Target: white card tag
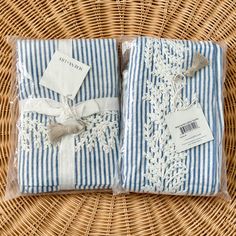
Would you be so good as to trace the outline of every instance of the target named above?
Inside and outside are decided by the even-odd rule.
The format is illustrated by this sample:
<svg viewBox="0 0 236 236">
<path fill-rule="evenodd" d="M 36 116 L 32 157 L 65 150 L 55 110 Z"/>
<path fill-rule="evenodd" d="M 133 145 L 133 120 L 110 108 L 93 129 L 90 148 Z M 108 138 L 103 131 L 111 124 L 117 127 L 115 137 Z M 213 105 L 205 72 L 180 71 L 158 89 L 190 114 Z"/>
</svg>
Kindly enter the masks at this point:
<svg viewBox="0 0 236 236">
<path fill-rule="evenodd" d="M 197 106 L 193 106 L 186 110 L 179 111 L 171 113 L 166 116 L 166 121 L 171 134 L 173 140 L 176 146 L 177 152 L 181 152 L 202 144 L 210 141 L 214 139 L 212 132 L 203 113 L 201 106 L 198 103 Z"/>
<path fill-rule="evenodd" d="M 79 89 L 83 82 L 90 68 L 89 66 L 78 61 L 58 51 L 56 51 L 52 57 L 52 58 L 43 74 L 40 84 L 71 99 L 74 99 L 75 95 L 78 93 Z"/>
</svg>

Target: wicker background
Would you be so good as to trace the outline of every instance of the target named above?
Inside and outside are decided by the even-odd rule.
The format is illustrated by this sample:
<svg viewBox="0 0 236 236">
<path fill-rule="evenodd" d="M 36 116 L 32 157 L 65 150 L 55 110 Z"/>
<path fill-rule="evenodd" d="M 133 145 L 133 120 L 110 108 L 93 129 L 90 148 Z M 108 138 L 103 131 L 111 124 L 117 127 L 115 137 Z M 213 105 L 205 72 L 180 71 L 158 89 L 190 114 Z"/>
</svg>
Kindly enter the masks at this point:
<svg viewBox="0 0 236 236">
<path fill-rule="evenodd" d="M 236 0 L 177 0 L 137 1 L 120 1 L 108 0 L 102 1 L 56 0 L 0 0 L 0 104 L 1 108 L 0 119 L 0 235 L 119 235 L 209 235 L 236 235 L 236 96 Z M 123 35 L 152 35 L 164 37 L 185 39 L 224 40 L 228 46 L 227 60 L 228 64 L 227 76 L 225 84 L 226 88 L 225 108 L 227 168 L 229 191 L 233 199 L 230 203 L 218 199 L 199 197 L 178 197 L 132 194 L 124 196 L 113 196 L 109 193 L 103 194 L 80 194 L 65 196 L 26 197 L 6 202 L 2 201 L 6 184 L 6 170 L 9 158 L 9 129 L 12 125 L 9 119 L 9 99 L 11 51 L 6 42 L 5 36 L 10 34 L 38 38 L 105 37 L 111 37 Z"/>
</svg>

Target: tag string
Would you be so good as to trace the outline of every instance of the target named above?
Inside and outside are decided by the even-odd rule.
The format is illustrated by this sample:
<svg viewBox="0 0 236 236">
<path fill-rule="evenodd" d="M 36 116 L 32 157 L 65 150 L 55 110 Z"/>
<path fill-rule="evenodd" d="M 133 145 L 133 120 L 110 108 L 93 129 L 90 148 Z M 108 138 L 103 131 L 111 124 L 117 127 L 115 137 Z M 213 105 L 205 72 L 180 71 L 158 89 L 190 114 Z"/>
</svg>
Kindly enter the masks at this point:
<svg viewBox="0 0 236 236">
<path fill-rule="evenodd" d="M 198 52 L 194 54 L 193 59 L 192 66 L 187 69 L 183 74 L 178 74 L 173 77 L 173 80 L 172 84 L 175 88 L 176 86 L 176 81 L 186 79 L 186 76 L 191 77 L 193 77 L 196 72 L 201 69 L 208 65 L 209 63 L 207 58 Z M 177 103 L 176 98 L 177 100 L 177 95 L 181 92 L 184 87 L 186 83 L 183 83 L 177 90 L 174 95 L 174 99 L 175 111 L 177 110 L 176 103 Z M 187 107 L 178 109 L 179 110 L 187 110 L 197 102 L 197 98 L 194 98 L 193 100 Z M 183 99 L 181 99 L 181 100 L 183 104 Z"/>
<path fill-rule="evenodd" d="M 174 95 L 174 99 L 173 97 L 175 108 L 174 107 L 175 111 L 177 111 L 177 107 L 176 105 L 177 101 L 176 100 L 178 95 L 183 89 L 186 83 L 182 84 L 181 84 L 180 88 L 178 88 Z M 180 80 L 181 79 L 186 78 L 185 74 L 178 74 L 174 76 L 172 84 L 176 87 L 176 80 Z M 188 109 L 193 106 L 193 105 L 197 103 L 198 99 L 197 101 L 197 98 L 194 98 L 192 102 L 186 107 L 179 108 L 178 111 L 183 111 Z M 181 99 L 181 100 L 183 104 L 183 99 Z"/>
</svg>

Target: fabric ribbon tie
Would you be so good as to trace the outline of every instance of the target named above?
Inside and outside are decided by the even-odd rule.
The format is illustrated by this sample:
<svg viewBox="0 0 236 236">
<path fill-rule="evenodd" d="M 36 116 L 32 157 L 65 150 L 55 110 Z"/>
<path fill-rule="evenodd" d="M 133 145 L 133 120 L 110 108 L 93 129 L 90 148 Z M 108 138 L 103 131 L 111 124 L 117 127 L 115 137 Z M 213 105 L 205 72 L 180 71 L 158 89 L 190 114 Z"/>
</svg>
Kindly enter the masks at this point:
<svg viewBox="0 0 236 236">
<path fill-rule="evenodd" d="M 85 130 L 86 124 L 81 120 L 70 120 L 68 121 L 63 123 L 59 123 L 51 124 L 48 126 L 49 131 L 48 132 L 50 142 L 55 144 L 56 143 L 60 141 L 63 136 L 71 134 L 79 134 Z"/>
<path fill-rule="evenodd" d="M 49 99 L 38 98 L 32 99 L 22 100 L 20 103 L 20 108 L 21 112 L 37 112 L 37 113 L 51 116 L 55 116 L 56 121 L 57 123 L 49 125 L 49 135 L 51 138 L 49 137 L 53 143 L 59 139 L 66 135 L 80 133 L 85 129 L 86 122 L 81 119 L 100 112 L 109 111 L 119 111 L 119 101 L 117 97 L 113 97 L 111 98 L 102 98 L 89 100 L 82 102 L 75 106 L 71 107 L 64 102 L 57 102 L 53 100 Z M 58 132 L 58 136 L 54 134 Z"/>
<path fill-rule="evenodd" d="M 35 112 L 56 117 L 56 122 L 58 123 L 48 125 L 48 129 L 49 139 L 51 143 L 56 143 L 60 141 L 62 137 L 72 134 L 78 134 L 84 131 L 86 126 L 86 122 L 82 118 L 104 111 L 109 110 L 118 110 L 119 108 L 118 102 L 118 98 L 102 98 L 98 99 L 88 100 L 77 105 L 71 108 L 66 102 L 61 103 L 50 99 L 44 99 L 38 98 L 40 99 L 29 99 L 25 101 L 21 101 L 20 108 L 25 112 Z"/>
<path fill-rule="evenodd" d="M 60 141 L 63 136 L 71 134 L 79 134 L 85 130 L 86 124 L 84 120 L 81 118 L 86 117 L 100 112 L 100 109 L 98 103 L 94 100 L 90 100 L 85 102 L 75 109 L 71 108 L 68 103 L 64 102 L 63 111 L 64 113 L 61 114 L 61 120 L 65 120 L 64 122 L 51 124 L 48 127 L 48 133 L 50 142 L 55 144 L 56 143 Z"/>
</svg>

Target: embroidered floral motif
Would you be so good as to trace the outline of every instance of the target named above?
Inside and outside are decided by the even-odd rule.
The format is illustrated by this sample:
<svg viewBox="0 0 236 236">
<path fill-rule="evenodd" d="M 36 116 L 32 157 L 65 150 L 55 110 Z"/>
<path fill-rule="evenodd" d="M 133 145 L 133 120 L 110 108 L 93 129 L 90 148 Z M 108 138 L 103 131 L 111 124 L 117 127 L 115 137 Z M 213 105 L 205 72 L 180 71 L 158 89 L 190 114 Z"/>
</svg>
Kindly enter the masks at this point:
<svg viewBox="0 0 236 236">
<path fill-rule="evenodd" d="M 145 62 L 147 67 L 152 70 L 152 74 L 156 77 L 152 80 L 147 80 L 146 84 L 147 90 L 142 99 L 149 103 L 150 111 L 147 115 L 147 121 L 144 126 L 144 135 L 147 145 L 147 151 L 145 154 L 147 161 L 147 171 L 145 175 L 148 181 L 148 185 L 144 186 L 143 190 L 147 192 L 162 192 L 175 193 L 179 191 L 183 192 L 183 187 L 187 172 L 186 164 L 187 152 L 177 153 L 165 120 L 166 115 L 179 109 L 187 108 L 190 104 L 187 98 L 183 99 L 181 94 L 182 90 L 185 86 L 185 78 L 183 74 L 184 70 L 183 66 L 184 60 L 184 55 L 187 50 L 182 42 L 161 40 L 148 39 L 145 50 Z"/>
<path fill-rule="evenodd" d="M 50 123 L 55 119 L 53 117 L 45 116 L 31 112 L 23 112 L 21 118 L 19 122 L 19 144 L 23 151 L 29 152 L 32 148 L 38 148 L 42 147 L 46 148 L 53 145 L 49 142 L 48 133 L 47 125 Z"/>
<path fill-rule="evenodd" d="M 173 41 L 164 39 L 158 40 L 154 40 L 156 39 L 149 38 L 147 41 L 145 49 L 145 60 L 147 67 L 151 69 L 152 67 L 152 73 L 153 75 L 165 80 L 172 79 L 174 75 L 180 75 L 182 74 L 184 70 L 183 66 L 184 60 L 184 53 L 189 49 L 187 49 L 182 41 Z"/>
<path fill-rule="evenodd" d="M 76 137 L 75 142 L 76 147 L 76 151 L 80 151 L 84 148 L 89 149 L 87 150 L 92 151 L 99 142 L 100 147 L 106 152 L 104 153 L 109 153 L 113 148 L 114 150 L 118 137 L 118 112 L 112 111 L 108 112 L 104 112 L 97 114 L 93 115 L 83 119 L 86 123 L 86 130 L 82 133 Z"/>
</svg>

